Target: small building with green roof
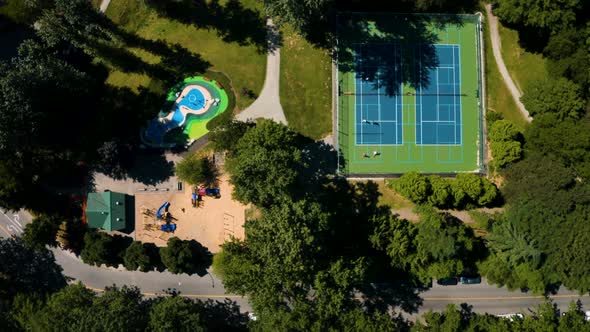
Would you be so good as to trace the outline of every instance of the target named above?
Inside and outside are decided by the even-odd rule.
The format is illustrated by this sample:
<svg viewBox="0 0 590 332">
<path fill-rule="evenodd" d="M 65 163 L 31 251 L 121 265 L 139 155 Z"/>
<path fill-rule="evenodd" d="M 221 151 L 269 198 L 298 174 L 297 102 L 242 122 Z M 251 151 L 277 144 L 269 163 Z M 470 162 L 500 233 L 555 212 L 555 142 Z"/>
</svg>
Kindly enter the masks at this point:
<svg viewBox="0 0 590 332">
<path fill-rule="evenodd" d="M 109 191 L 97 192 L 88 194 L 85 212 L 86 216 L 86 220 L 90 228 L 100 228 L 109 231 L 119 231 L 125 229 L 127 225 L 126 214 L 126 194 Z"/>
</svg>

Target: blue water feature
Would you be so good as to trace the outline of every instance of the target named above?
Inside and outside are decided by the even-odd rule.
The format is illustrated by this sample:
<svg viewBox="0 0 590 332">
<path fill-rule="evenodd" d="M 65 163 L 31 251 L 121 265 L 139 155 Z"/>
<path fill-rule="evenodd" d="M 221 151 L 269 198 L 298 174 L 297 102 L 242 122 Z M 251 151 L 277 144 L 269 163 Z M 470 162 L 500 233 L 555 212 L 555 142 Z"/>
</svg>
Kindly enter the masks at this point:
<svg viewBox="0 0 590 332">
<path fill-rule="evenodd" d="M 190 108 L 188 109 L 196 110 L 201 109 L 205 104 L 205 99 L 203 95 L 200 90 L 195 89 L 191 89 L 187 94 L 179 103 L 177 106 L 177 110 L 180 106 L 184 106 Z"/>
<path fill-rule="evenodd" d="M 197 89 L 191 89 L 183 99 L 175 105 L 174 112 L 170 122 L 165 125 L 156 120 L 150 122 L 146 131 L 146 136 L 156 140 L 161 141 L 165 133 L 169 130 L 177 127 L 185 121 L 185 117 L 180 110 L 181 105 L 193 110 L 200 110 L 205 104 L 205 99 L 202 93 Z"/>
</svg>

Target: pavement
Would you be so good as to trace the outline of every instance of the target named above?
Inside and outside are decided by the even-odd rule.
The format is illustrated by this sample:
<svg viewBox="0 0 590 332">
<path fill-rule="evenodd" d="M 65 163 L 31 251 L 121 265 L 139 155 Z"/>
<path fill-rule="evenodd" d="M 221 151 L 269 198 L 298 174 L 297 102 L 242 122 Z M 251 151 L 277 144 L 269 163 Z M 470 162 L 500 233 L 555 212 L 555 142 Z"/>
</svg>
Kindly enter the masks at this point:
<svg viewBox="0 0 590 332">
<path fill-rule="evenodd" d="M 83 283 L 89 288 L 99 292 L 107 286 L 118 285 L 134 285 L 140 288 L 145 296 L 165 295 L 166 289 L 173 289 L 190 298 L 222 300 L 227 298 L 237 303 L 240 307 L 242 312 L 247 312 L 252 310 L 246 298 L 236 295 L 226 294 L 221 280 L 210 272 L 202 277 L 196 275 L 190 276 L 183 274 L 179 275 L 168 272 L 150 272 L 146 273 L 119 269 L 86 265 L 72 253 L 58 249 L 52 249 L 58 264 L 62 266 L 65 275 Z M 537 305 L 543 302 L 543 297 L 526 292 L 510 291 L 506 287 L 501 288 L 488 284 L 484 278 L 481 284 L 445 286 L 439 285 L 435 282 L 429 290 L 420 294 L 424 302 L 417 314 L 405 315 L 411 319 L 415 319 L 421 314 L 430 310 L 441 311 L 450 303 L 458 304 L 468 303 L 476 313 L 504 314 L 520 312 L 527 313 Z M 0 236 L 20 235 L 25 225 L 31 221 L 31 215 L 24 211 L 14 213 L 4 212 L 0 213 Z M 586 310 L 590 309 L 590 299 L 588 295 L 581 296 L 577 293 L 562 288 L 554 295 L 550 296 L 559 309 L 566 310 L 570 302 L 580 300 Z"/>
<path fill-rule="evenodd" d="M 110 3 L 110 0 L 102 0 L 101 4 L 100 5 L 100 12 L 105 13 Z"/>
<path fill-rule="evenodd" d="M 267 59 L 266 76 L 262 91 L 256 100 L 248 107 L 237 115 L 236 119 L 243 121 L 254 120 L 258 118 L 262 118 L 271 119 L 279 123 L 288 124 L 283 109 L 280 103 L 279 85 L 280 79 L 280 36 L 278 32 L 270 19 L 267 22 L 268 29 L 269 49 Z"/>
<path fill-rule="evenodd" d="M 490 32 L 493 54 L 502 77 L 514 100 L 519 110 L 523 116 L 528 122 L 532 122 L 532 118 L 526 109 L 524 105 L 520 100 L 521 94 L 510 76 L 502 57 L 501 52 L 501 41 L 498 30 L 498 18 L 492 14 L 492 9 L 491 4 L 485 4 Z"/>
</svg>

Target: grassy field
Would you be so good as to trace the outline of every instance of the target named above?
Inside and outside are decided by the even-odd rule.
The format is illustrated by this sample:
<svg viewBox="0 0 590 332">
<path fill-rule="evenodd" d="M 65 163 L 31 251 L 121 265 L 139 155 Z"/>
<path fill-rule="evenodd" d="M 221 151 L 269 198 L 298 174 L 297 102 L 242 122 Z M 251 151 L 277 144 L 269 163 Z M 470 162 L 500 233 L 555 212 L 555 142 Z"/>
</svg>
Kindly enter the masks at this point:
<svg viewBox="0 0 590 332">
<path fill-rule="evenodd" d="M 331 133 L 332 128 L 331 67 L 331 59 L 328 51 L 314 47 L 289 27 L 285 26 L 282 30 L 283 38 L 283 45 L 281 49 L 281 63 L 280 96 L 283 109 L 289 125 L 304 135 L 317 139 L 321 138 Z"/>
<path fill-rule="evenodd" d="M 485 57 L 486 99 L 487 112 L 491 111 L 501 113 L 505 119 L 509 120 L 515 123 L 519 128 L 524 129 L 528 124 L 528 123 L 519 111 L 511 95 L 502 78 L 493 55 L 492 47 L 489 32 L 486 27 L 484 34 L 484 47 Z M 502 42 L 504 47 L 506 47 L 503 40 Z"/>
<path fill-rule="evenodd" d="M 547 79 L 548 75 L 545 65 L 545 61 L 541 54 L 536 54 L 528 52 L 521 48 L 519 44 L 519 36 L 517 31 L 506 28 L 499 24 L 499 33 L 501 38 L 502 48 L 502 57 L 513 80 L 521 92 L 527 88 L 531 82 L 540 81 Z"/>
<path fill-rule="evenodd" d="M 191 23 L 183 23 L 168 17 L 163 17 L 137 0 L 112 0 L 106 14 L 110 18 L 128 32 L 136 34 L 142 38 L 150 40 L 163 40 L 168 43 L 180 45 L 194 53 L 201 55 L 203 59 L 212 65 L 209 69 L 224 72 L 232 81 L 233 86 L 238 92 L 244 89 L 253 91 L 255 95 L 260 92 L 264 80 L 266 60 L 266 55 L 256 45 L 252 45 L 247 39 L 241 38 L 246 31 L 240 31 L 231 25 L 233 20 L 238 23 L 240 19 L 238 13 L 234 16 L 226 14 L 216 18 L 219 22 L 211 20 L 213 26 L 198 27 Z M 159 82 L 144 74 L 122 72 L 117 70 L 112 70 L 108 82 L 116 86 L 124 86 L 136 89 L 140 86 L 146 87 L 155 92 L 164 93 L 164 86 L 178 82 Z M 249 10 L 254 11 L 261 15 L 261 4 L 254 0 L 244 0 L 240 2 L 243 6 L 240 13 L 253 13 Z M 132 53 L 138 56 L 146 62 L 151 63 L 159 61 L 158 57 L 145 50 L 137 50 L 131 49 Z M 238 95 L 237 106 L 243 109 L 254 101 L 254 97 Z M 220 10 L 231 11 L 225 5 L 227 1 L 219 1 Z M 187 78 L 198 73 L 186 73 Z M 225 31 L 223 37 L 217 32 L 221 30 Z M 178 77 L 179 83 L 185 77 Z"/>
</svg>

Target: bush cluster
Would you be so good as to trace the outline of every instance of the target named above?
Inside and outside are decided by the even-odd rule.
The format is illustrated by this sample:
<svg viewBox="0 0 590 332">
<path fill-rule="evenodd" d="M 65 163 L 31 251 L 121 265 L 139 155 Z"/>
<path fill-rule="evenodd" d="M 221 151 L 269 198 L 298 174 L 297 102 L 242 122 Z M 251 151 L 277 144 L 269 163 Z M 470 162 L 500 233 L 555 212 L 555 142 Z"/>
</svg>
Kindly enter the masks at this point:
<svg viewBox="0 0 590 332">
<path fill-rule="evenodd" d="M 156 270 L 161 271 L 167 269 L 171 272 L 177 274 L 185 273 L 190 274 L 201 274 L 211 264 L 212 256 L 210 252 L 198 242 L 193 240 L 182 240 L 174 236 L 168 240 L 167 247 L 161 248 L 152 243 L 145 243 L 134 241 L 128 237 L 92 231 L 87 233 L 84 238 L 84 245 L 80 256 L 85 263 L 93 265 L 100 265 L 104 264 L 108 266 L 117 267 L 121 264 L 128 270 L 134 271 L 138 270 L 145 272 Z"/>
<path fill-rule="evenodd" d="M 489 125 L 488 137 L 494 162 L 497 167 L 503 168 L 509 164 L 517 161 L 521 159 L 523 154 L 522 145 L 522 134 L 514 124 L 508 120 L 498 119 Z"/>
<path fill-rule="evenodd" d="M 403 175 L 398 179 L 389 181 L 389 185 L 397 191 L 403 196 L 415 203 L 422 204 L 428 204 L 440 208 L 465 208 L 489 206 L 495 203 L 499 198 L 499 194 L 498 190 L 494 184 L 486 179 L 473 174 L 466 173 L 457 175 L 455 179 L 445 178 L 435 175 L 427 176 L 414 172 L 410 172 Z"/>
</svg>

